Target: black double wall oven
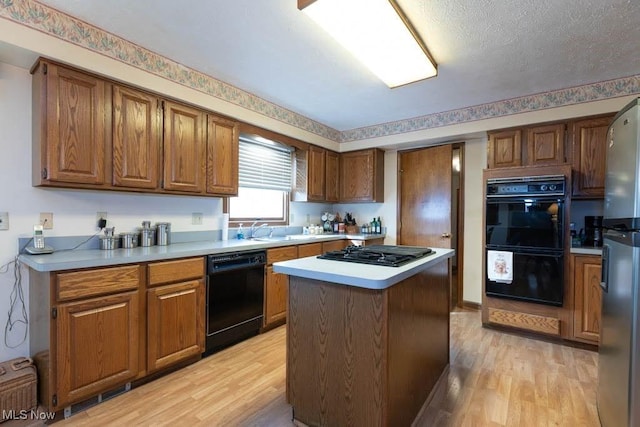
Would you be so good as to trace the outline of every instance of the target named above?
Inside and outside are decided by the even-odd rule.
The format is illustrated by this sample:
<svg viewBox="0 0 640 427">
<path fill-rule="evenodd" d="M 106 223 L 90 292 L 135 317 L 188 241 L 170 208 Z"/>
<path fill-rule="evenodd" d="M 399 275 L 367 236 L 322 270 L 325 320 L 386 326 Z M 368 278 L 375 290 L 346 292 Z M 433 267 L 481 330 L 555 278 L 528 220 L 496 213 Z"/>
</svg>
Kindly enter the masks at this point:
<svg viewBox="0 0 640 427">
<path fill-rule="evenodd" d="M 564 237 L 565 179 L 563 175 L 546 175 L 525 177 L 488 179 L 486 184 L 485 245 L 486 272 L 485 277 L 485 291 L 488 296 L 512 299 L 556 306 L 562 306 L 564 289 Z"/>
</svg>

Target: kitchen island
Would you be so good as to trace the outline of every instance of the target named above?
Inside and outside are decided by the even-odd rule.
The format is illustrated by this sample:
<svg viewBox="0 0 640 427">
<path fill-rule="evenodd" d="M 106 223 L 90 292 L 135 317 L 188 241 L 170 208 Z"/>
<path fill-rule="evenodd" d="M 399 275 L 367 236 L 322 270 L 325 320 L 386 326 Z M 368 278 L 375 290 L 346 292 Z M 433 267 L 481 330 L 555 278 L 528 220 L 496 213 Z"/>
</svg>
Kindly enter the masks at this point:
<svg viewBox="0 0 640 427">
<path fill-rule="evenodd" d="M 399 267 L 388 267 L 349 263 L 308 257 L 274 264 L 274 271 L 290 275 L 287 341 L 287 400 L 293 406 L 294 420 L 307 425 L 336 426 L 343 425 L 366 426 L 407 426 L 411 424 L 449 363 L 449 309 L 450 259 L 455 251 L 448 249 L 435 249 L 434 253 Z"/>
</svg>

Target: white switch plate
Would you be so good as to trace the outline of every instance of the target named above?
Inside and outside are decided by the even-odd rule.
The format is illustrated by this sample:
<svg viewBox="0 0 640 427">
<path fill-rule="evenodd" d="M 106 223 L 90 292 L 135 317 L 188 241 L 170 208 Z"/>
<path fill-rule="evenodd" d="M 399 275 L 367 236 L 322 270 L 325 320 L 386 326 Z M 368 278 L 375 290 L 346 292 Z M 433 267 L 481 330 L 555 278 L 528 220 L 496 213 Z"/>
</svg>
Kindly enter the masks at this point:
<svg viewBox="0 0 640 427">
<path fill-rule="evenodd" d="M 40 224 L 43 225 L 43 229 L 53 229 L 53 213 L 49 212 L 42 212 L 44 213 L 40 213 Z"/>
<path fill-rule="evenodd" d="M 9 213 L 7 212 L 0 212 L 0 230 L 8 230 L 9 228 Z"/>
<path fill-rule="evenodd" d="M 202 225 L 203 221 L 203 213 L 195 212 L 193 213 L 192 214 L 192 225 Z"/>
</svg>

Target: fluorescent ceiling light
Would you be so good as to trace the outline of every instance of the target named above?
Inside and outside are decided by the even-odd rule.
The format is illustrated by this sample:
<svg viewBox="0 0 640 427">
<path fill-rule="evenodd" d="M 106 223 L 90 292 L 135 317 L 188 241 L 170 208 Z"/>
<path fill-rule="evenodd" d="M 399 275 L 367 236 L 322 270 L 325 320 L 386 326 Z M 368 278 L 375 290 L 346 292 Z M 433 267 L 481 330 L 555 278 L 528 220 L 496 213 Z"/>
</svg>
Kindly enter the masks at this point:
<svg viewBox="0 0 640 427">
<path fill-rule="evenodd" d="M 396 4 L 394 0 L 298 0 L 298 7 L 317 23 L 390 87 L 396 87 L 437 75 L 437 67 L 426 48 Z"/>
</svg>

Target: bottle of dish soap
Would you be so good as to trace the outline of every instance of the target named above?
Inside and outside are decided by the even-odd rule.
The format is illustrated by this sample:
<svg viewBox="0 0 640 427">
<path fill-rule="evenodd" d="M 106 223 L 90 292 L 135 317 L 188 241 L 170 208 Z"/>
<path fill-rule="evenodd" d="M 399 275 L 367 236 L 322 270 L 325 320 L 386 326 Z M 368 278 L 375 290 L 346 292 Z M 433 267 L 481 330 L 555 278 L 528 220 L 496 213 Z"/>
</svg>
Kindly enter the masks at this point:
<svg viewBox="0 0 640 427">
<path fill-rule="evenodd" d="M 244 234 L 243 225 L 241 222 L 237 231 L 237 235 L 236 236 L 238 240 L 240 240 L 244 239 Z"/>
</svg>

